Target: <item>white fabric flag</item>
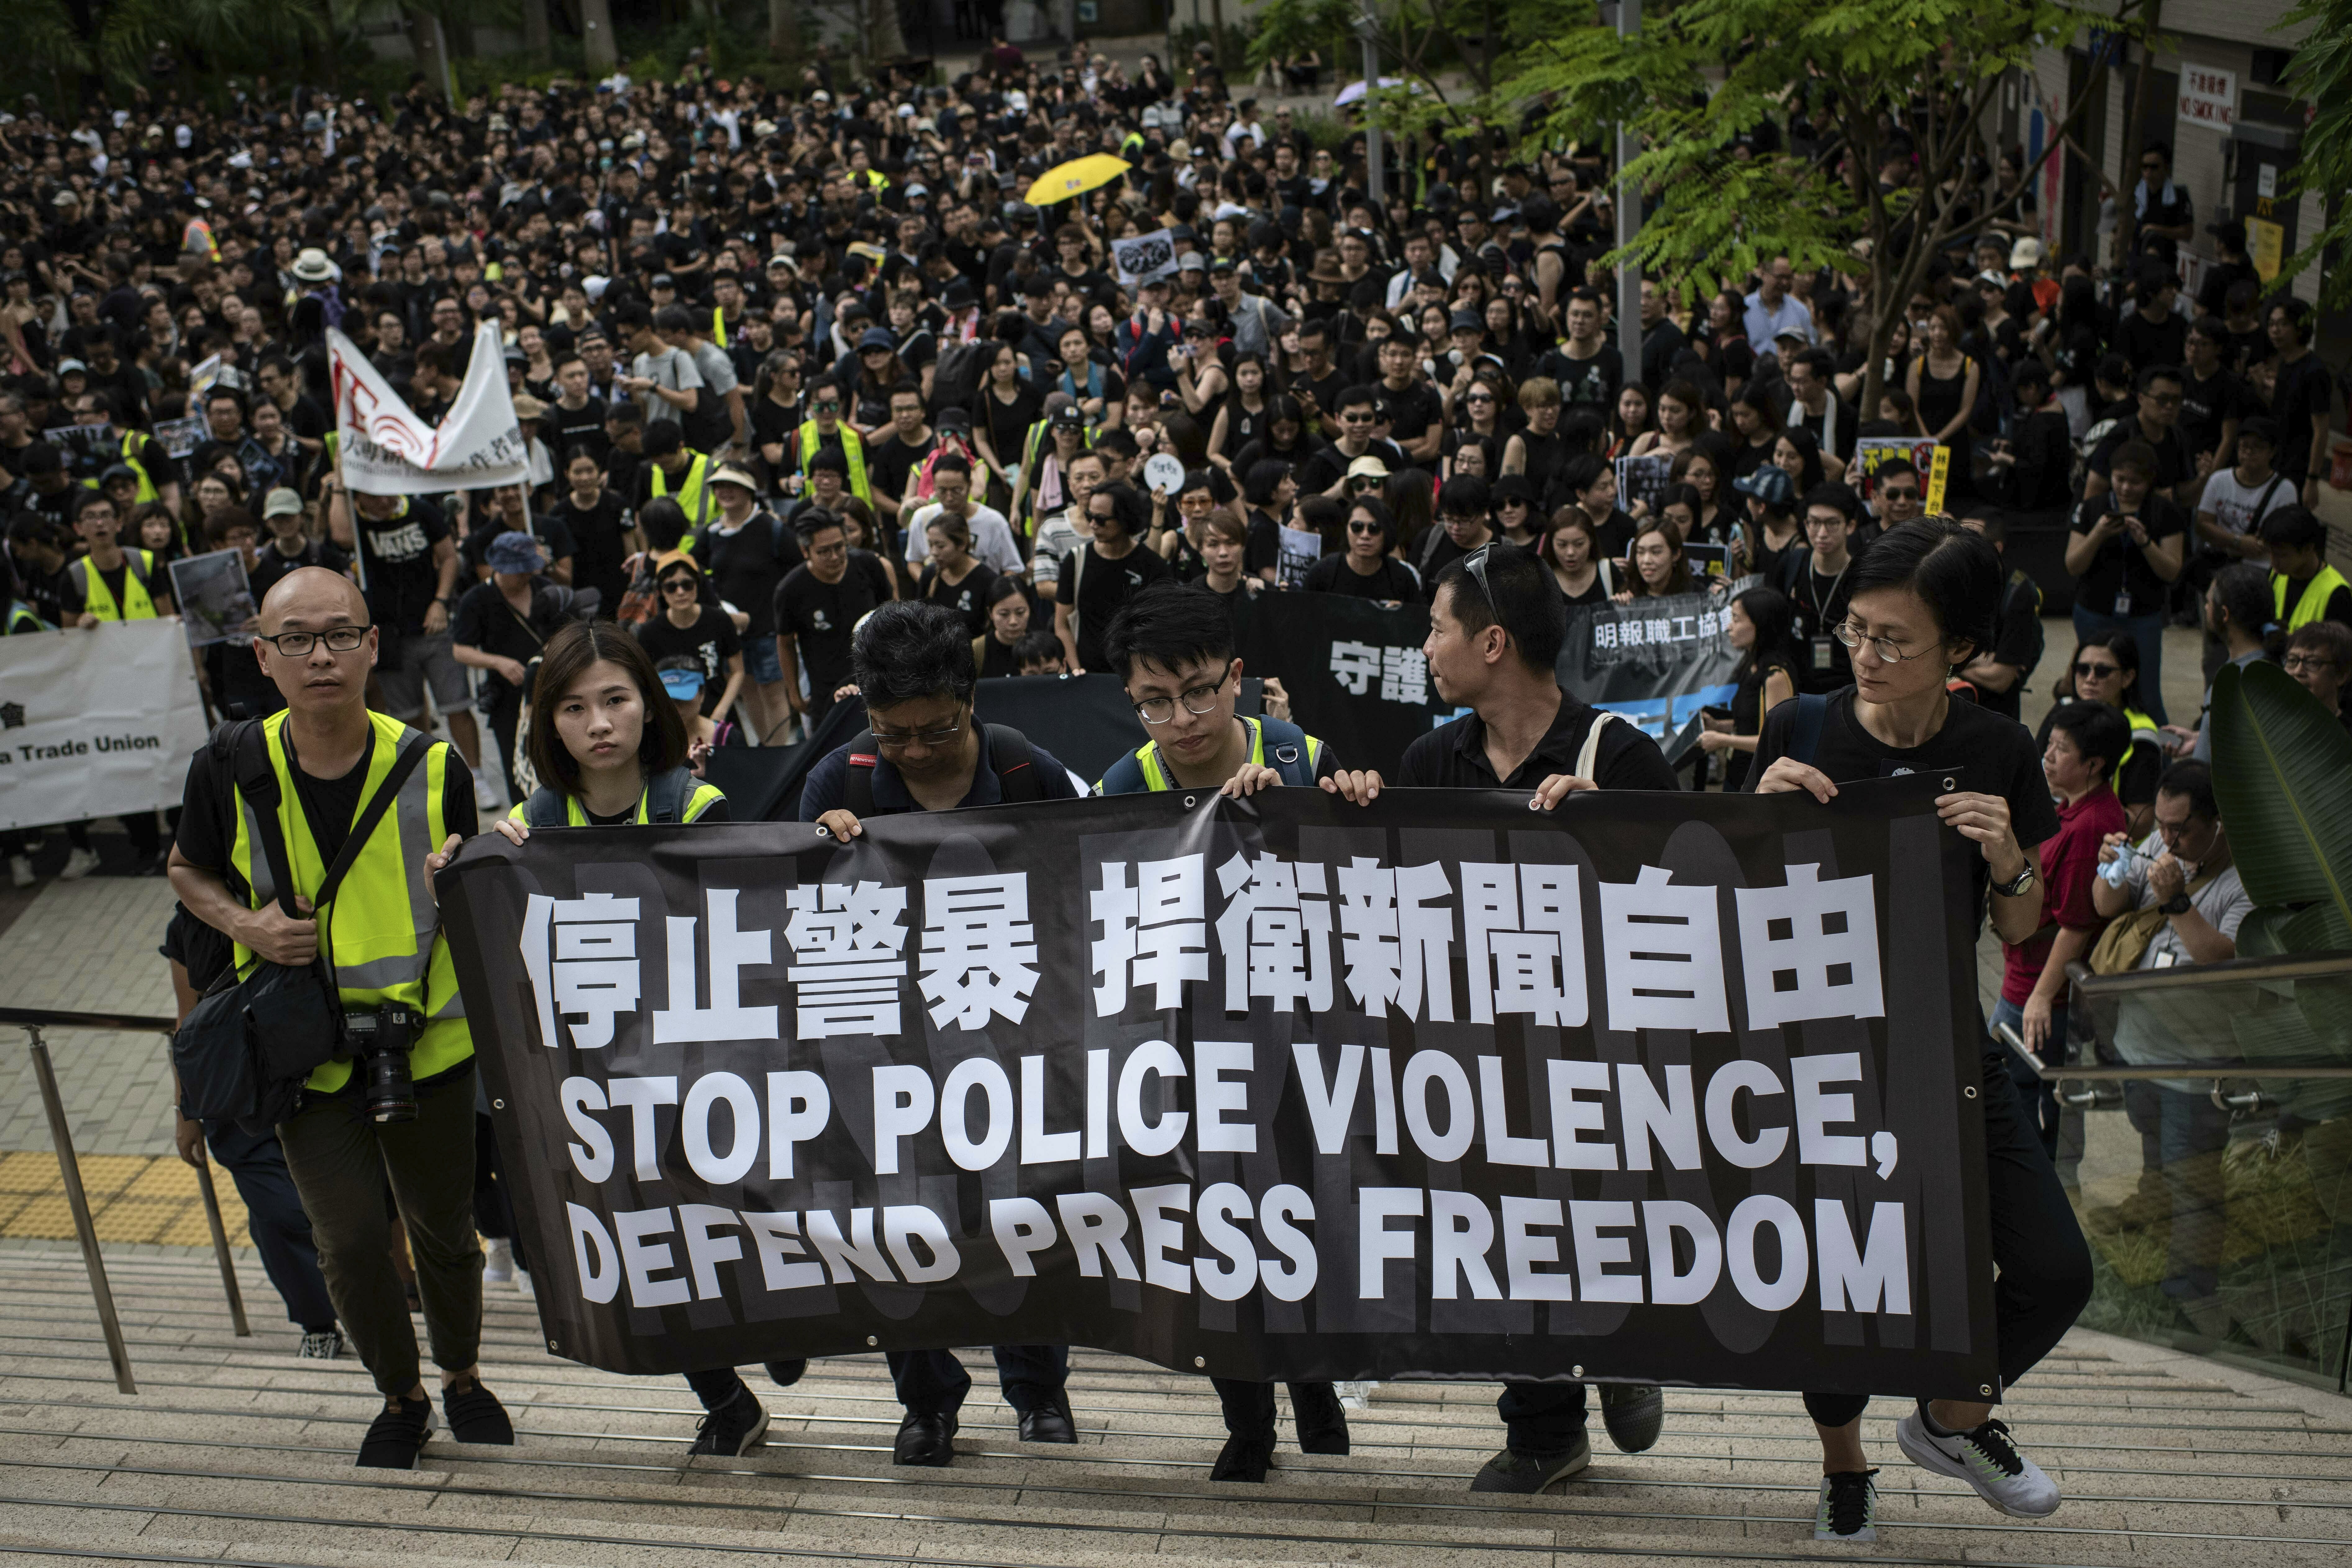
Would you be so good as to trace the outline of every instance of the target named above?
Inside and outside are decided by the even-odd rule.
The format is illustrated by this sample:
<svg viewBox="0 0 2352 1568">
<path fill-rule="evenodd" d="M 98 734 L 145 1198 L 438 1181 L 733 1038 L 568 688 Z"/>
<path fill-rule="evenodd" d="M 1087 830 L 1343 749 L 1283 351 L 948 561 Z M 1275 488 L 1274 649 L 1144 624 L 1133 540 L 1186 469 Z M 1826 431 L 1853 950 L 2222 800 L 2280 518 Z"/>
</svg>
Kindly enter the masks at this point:
<svg viewBox="0 0 2352 1568">
<path fill-rule="evenodd" d="M 190 755 L 206 739 L 202 703 L 182 627 L 175 619 L 163 618 L 0 637 L 0 832 L 178 805 Z M 233 657 L 252 658 L 245 649 L 232 649 Z"/>
<path fill-rule="evenodd" d="M 436 427 L 423 421 L 339 329 L 328 331 L 340 451 L 345 482 L 357 493 L 407 495 L 483 489 L 522 481 L 528 473 L 528 453 L 507 384 L 503 349 L 496 324 L 480 327 L 464 383 L 451 409 Z"/>
</svg>

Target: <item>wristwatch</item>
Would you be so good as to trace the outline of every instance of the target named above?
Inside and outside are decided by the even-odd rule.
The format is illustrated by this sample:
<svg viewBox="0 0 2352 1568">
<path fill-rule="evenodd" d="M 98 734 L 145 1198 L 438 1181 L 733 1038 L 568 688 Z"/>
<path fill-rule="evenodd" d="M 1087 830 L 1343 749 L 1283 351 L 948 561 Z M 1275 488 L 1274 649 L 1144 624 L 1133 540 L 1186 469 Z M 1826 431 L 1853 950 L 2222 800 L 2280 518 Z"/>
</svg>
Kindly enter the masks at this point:
<svg viewBox="0 0 2352 1568">
<path fill-rule="evenodd" d="M 1992 884 L 1992 891 L 2000 896 L 2013 898 L 2021 896 L 2035 879 L 2037 874 L 2032 863 L 2028 862 L 2015 878 L 2007 882 Z"/>
<path fill-rule="evenodd" d="M 2192 900 L 2185 889 L 2157 906 L 2159 911 L 2168 917 L 2174 917 L 2189 911 L 2192 907 Z"/>
</svg>

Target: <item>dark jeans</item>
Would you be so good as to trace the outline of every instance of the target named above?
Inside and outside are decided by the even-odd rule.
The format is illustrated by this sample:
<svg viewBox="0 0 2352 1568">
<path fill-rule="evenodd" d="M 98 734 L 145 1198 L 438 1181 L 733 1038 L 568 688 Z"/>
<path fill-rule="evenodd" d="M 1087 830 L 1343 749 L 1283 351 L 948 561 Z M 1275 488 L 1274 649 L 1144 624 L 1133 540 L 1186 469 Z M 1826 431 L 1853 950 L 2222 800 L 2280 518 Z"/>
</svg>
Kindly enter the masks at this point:
<svg viewBox="0 0 2352 1568">
<path fill-rule="evenodd" d="M 1507 1447 L 1513 1452 L 1529 1455 L 1558 1453 L 1571 1448 L 1586 1428 L 1587 1388 L 1582 1383 L 1505 1382 L 1496 1407 L 1507 1429 Z"/>
<path fill-rule="evenodd" d="M 2008 1051 L 1984 1054 L 1980 1065 L 1992 1261 L 1999 1273 L 1994 1285 L 1999 1364 L 2004 1390 L 2015 1384 L 2053 1349 L 2086 1304 L 2093 1286 L 2091 1257 L 2063 1186 L 2032 1120 L 2013 1091 Z M 1805 1394 L 1807 1414 L 1822 1426 L 1843 1426 L 1860 1416 L 1868 1404 L 1868 1394 Z"/>
<path fill-rule="evenodd" d="M 205 1141 L 213 1160 L 228 1173 L 247 1212 L 247 1233 L 259 1253 L 266 1274 L 284 1301 L 289 1321 L 310 1332 L 333 1330 L 337 1317 L 321 1269 L 310 1224 L 275 1133 L 244 1133 L 232 1121 L 205 1121 Z"/>
<path fill-rule="evenodd" d="M 1220 1399 L 1224 1423 L 1231 1436 L 1273 1441 L 1276 1435 L 1276 1409 L 1274 1383 L 1212 1376 L 1211 1381 Z M 1304 1390 L 1318 1388 L 1328 1394 L 1334 1391 L 1331 1383 L 1298 1384 L 1289 1384 L 1295 1406 Z"/>
<path fill-rule="evenodd" d="M 909 1412 L 920 1414 L 952 1414 L 960 1409 L 971 1386 L 971 1379 L 951 1350 L 890 1352 L 886 1357 L 900 1403 Z M 992 1346 L 1004 1399 L 1017 1413 L 1062 1408 L 1067 1372 L 1067 1346 Z"/>
<path fill-rule="evenodd" d="M 482 1256 L 471 1210 L 475 1163 L 474 1075 L 470 1061 L 452 1075 L 417 1088 L 417 1116 L 409 1122 L 375 1123 L 359 1092 L 316 1098 L 277 1131 L 286 1163 L 310 1221 L 327 1288 L 347 1338 L 385 1396 L 404 1395 L 420 1382 L 420 1354 L 403 1285 L 392 1264 L 383 1189 L 387 1175 L 404 1225 L 434 1362 L 452 1373 L 476 1364 L 480 1342 Z"/>
<path fill-rule="evenodd" d="M 2125 1108 L 2132 1126 L 2141 1133 L 2144 1168 L 2140 1184 L 2145 1191 L 2159 1181 L 2169 1212 L 2167 1270 L 2160 1288 L 2171 1298 L 2194 1300 L 2211 1295 L 2217 1289 L 2226 1226 L 2222 1154 L 2228 1142 L 2229 1113 L 2216 1109 L 2205 1094 L 2172 1089 L 2153 1081 L 2130 1081 L 2125 1088 Z"/>
<path fill-rule="evenodd" d="M 2002 1041 L 2011 1085 L 2034 1127 L 2046 1154 L 2056 1161 L 2062 1117 L 2054 1082 L 2042 1079 L 2033 1062 Z M 2053 1005 L 2048 1039 L 2041 1057 L 2044 1065 L 2063 1065 L 2069 1058 L 2066 1042 L 2067 1007 L 2063 1002 Z M 1995 1027 L 2006 1021 L 2023 1038 L 2023 1005 L 2002 999 L 1998 1001 L 1990 1019 Z"/>
</svg>

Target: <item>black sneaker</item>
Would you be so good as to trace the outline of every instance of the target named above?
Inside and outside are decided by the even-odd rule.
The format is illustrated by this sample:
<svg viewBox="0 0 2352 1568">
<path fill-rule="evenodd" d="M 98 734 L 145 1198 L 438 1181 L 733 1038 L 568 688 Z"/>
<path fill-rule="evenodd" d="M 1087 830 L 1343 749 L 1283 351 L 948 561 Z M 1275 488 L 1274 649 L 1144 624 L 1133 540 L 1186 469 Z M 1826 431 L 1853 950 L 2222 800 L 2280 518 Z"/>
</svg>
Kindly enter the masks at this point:
<svg viewBox="0 0 2352 1568">
<path fill-rule="evenodd" d="M 769 1415 L 747 1388 L 741 1388 L 719 1408 L 707 1414 L 698 1425 L 698 1436 L 688 1450 L 689 1455 L 739 1456 L 760 1445 L 769 1424 Z"/>
<path fill-rule="evenodd" d="M 461 1443 L 512 1447 L 516 1438 L 509 1415 L 496 1396 L 476 1380 L 444 1389 L 443 1404 L 452 1439 Z"/>
<path fill-rule="evenodd" d="M 1822 1480 L 1813 1536 L 1816 1541 L 1865 1542 L 1876 1542 L 1874 1469 L 1828 1473 Z"/>
<path fill-rule="evenodd" d="M 1600 1386 L 1600 1403 L 1604 1427 L 1614 1447 L 1625 1454 L 1640 1453 L 1654 1446 L 1662 1432 L 1663 1395 L 1657 1385 L 1606 1384 Z"/>
<path fill-rule="evenodd" d="M 390 1401 L 371 1425 L 360 1448 L 356 1461 L 357 1467 L 401 1469 L 415 1469 L 420 1450 L 433 1430 L 432 1407 L 428 1399 Z"/>
<path fill-rule="evenodd" d="M 1273 1462 L 1275 1443 L 1269 1437 L 1234 1436 L 1226 1440 L 1211 1472 L 1211 1480 L 1263 1483 Z"/>
<path fill-rule="evenodd" d="M 1580 1432 L 1571 1448 L 1543 1454 L 1524 1454 L 1507 1448 L 1488 1460 L 1471 1482 L 1471 1491 L 1535 1495 L 1589 1467 L 1591 1450 L 1587 1436 Z"/>
</svg>

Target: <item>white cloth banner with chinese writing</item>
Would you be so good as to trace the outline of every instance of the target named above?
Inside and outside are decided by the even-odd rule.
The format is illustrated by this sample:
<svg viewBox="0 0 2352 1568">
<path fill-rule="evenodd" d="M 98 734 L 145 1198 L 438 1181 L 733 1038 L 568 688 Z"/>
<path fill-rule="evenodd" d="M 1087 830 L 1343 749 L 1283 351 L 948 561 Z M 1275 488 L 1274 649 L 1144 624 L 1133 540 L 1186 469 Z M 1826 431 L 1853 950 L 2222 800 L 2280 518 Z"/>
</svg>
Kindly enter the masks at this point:
<svg viewBox="0 0 2352 1568">
<path fill-rule="evenodd" d="M 205 740 L 204 712 L 186 642 L 177 619 L 151 619 L 0 637 L 0 831 L 144 811 L 179 804 L 190 753 Z"/>
<path fill-rule="evenodd" d="M 454 404 L 436 426 L 422 420 L 349 338 L 337 330 L 328 331 L 339 448 L 344 482 L 357 493 L 406 495 L 483 489 L 525 480 L 530 458 L 507 385 L 503 348 L 496 326 L 485 322 L 477 336 L 467 374 Z"/>
</svg>

